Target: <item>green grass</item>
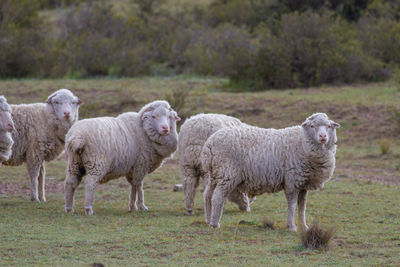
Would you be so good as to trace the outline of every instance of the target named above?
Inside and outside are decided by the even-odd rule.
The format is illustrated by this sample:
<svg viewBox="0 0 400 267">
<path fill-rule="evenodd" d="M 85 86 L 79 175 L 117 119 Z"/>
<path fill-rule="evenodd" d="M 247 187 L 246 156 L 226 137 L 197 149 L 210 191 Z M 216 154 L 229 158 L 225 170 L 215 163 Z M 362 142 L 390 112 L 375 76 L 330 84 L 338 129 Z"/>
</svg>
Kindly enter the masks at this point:
<svg viewBox="0 0 400 267">
<path fill-rule="evenodd" d="M 306 249 L 301 245 L 299 234 L 290 232 L 285 227 L 287 208 L 283 193 L 258 195 L 250 213 L 240 213 L 232 203 L 226 203 L 220 229 L 214 230 L 203 223 L 203 205 L 200 189 L 196 197 L 194 217 L 184 216 L 183 192 L 172 192 L 173 185 L 180 182 L 177 156 L 145 179 L 145 199 L 149 212 L 128 213 L 129 185 L 123 178 L 98 187 L 94 208 L 95 216 L 84 216 L 83 201 L 83 182 L 77 190 L 74 214 L 65 214 L 62 189 L 65 172 L 65 160 L 46 163 L 48 202 L 42 205 L 29 201 L 29 185 L 25 168 L 0 166 L 0 265 L 71 266 L 87 266 L 95 261 L 111 266 L 152 266 L 156 265 L 213 266 L 310 266 L 333 265 L 338 266 L 395 265 L 400 262 L 400 196 L 399 192 L 400 176 L 400 144 L 397 125 L 391 109 L 400 106 L 399 90 L 392 83 L 337 87 L 331 87 L 251 93 L 230 93 L 225 91 L 228 81 L 224 79 L 179 76 L 170 78 L 150 77 L 130 79 L 54 80 L 12 80 L 0 81 L 1 92 L 12 103 L 44 101 L 49 94 L 59 88 L 70 88 L 86 103 L 80 109 L 80 118 L 105 115 L 115 115 L 125 111 L 135 111 L 151 100 L 164 98 L 176 87 L 192 88 L 181 112 L 186 117 L 199 112 L 219 112 L 236 116 L 248 123 L 264 127 L 283 127 L 301 123 L 311 112 L 322 111 L 343 125 L 338 131 L 337 166 L 332 180 L 326 184 L 324 189 L 308 195 L 307 220 L 310 225 L 313 220 L 321 221 L 323 227 L 336 227 L 331 249 L 323 251 Z M 391 153 L 381 155 L 379 140 L 383 138 L 390 140 Z M 265 230 L 262 226 L 266 218 L 276 225 L 275 230 Z"/>
</svg>

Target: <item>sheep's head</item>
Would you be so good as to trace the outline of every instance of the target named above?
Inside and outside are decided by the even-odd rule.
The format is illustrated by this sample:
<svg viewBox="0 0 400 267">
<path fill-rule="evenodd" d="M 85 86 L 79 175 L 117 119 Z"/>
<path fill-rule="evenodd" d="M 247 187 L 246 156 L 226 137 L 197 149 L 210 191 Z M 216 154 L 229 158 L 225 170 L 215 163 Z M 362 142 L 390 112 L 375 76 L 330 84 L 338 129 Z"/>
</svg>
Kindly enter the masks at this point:
<svg viewBox="0 0 400 267">
<path fill-rule="evenodd" d="M 329 147 L 336 142 L 336 128 L 338 128 L 341 126 L 339 124 L 331 120 L 329 120 L 328 116 L 324 113 L 315 113 L 307 118 L 302 124 L 302 126 L 308 136 L 315 143 L 322 145 L 327 144 L 325 145 Z"/>
<path fill-rule="evenodd" d="M 0 96 L 0 130 L 4 130 L 10 132 L 14 130 L 14 125 L 11 114 L 11 110 L 9 106 L 5 97 L 4 96 Z"/>
<path fill-rule="evenodd" d="M 176 112 L 171 108 L 168 102 L 164 101 L 154 101 L 143 108 L 140 113 L 141 119 L 143 124 L 146 129 L 151 129 L 155 130 L 157 134 L 162 136 L 167 135 L 172 131 L 176 131 L 176 121 L 179 121 L 180 119 Z"/>
<path fill-rule="evenodd" d="M 80 99 L 76 96 L 68 89 L 59 89 L 48 97 L 46 103 L 51 106 L 54 112 L 56 117 L 61 121 L 74 122 L 78 120 L 78 111 L 79 107 L 82 103 Z"/>
</svg>

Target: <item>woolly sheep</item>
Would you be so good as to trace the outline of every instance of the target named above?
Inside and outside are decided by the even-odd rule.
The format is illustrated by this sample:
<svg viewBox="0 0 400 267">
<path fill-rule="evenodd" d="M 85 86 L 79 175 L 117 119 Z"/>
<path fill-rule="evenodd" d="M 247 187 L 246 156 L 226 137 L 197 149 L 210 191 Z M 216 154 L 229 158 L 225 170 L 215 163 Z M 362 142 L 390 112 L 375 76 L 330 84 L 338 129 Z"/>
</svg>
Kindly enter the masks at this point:
<svg viewBox="0 0 400 267">
<path fill-rule="evenodd" d="M 11 111 L 10 107 L 7 102 L 6 98 L 4 96 L 0 96 L 0 166 L 3 161 L 7 161 L 9 158 L 11 154 L 11 148 L 13 144 L 13 140 L 11 136 L 11 133 L 14 129 L 14 124 L 11 115 Z"/>
<path fill-rule="evenodd" d="M 13 119 L 15 126 L 12 136 L 14 143 L 12 147 L 12 153 L 8 161 L 2 163 L 5 165 L 17 166 L 26 162 L 27 168 L 31 183 L 31 201 L 45 202 L 45 168 L 44 161 L 50 161 L 56 158 L 64 148 L 64 144 L 65 136 L 70 127 L 78 120 L 78 110 L 81 102 L 77 96 L 67 89 L 61 89 L 56 91 L 47 98 L 46 103 L 11 105 L 11 110 Z"/>
<path fill-rule="evenodd" d="M 200 154 L 204 144 L 211 135 L 218 130 L 227 127 L 232 127 L 241 125 L 242 123 L 239 119 L 221 114 L 198 114 L 187 119 L 180 129 L 178 141 L 179 164 L 184 193 L 184 198 L 186 209 L 188 215 L 193 215 L 193 209 L 196 190 L 199 184 L 200 178 L 204 176 L 202 173 L 201 168 Z M 237 204 L 240 210 L 245 211 L 249 211 L 249 201 L 247 195 L 235 190 L 228 197 L 229 200 Z M 204 181 L 205 185 L 208 181 Z"/>
<path fill-rule="evenodd" d="M 73 212 L 73 198 L 75 190 L 81 181 L 83 176 L 86 175 L 85 188 L 85 200 L 84 207 L 87 215 L 93 214 L 94 195 L 96 186 L 125 175 L 131 186 L 130 203 L 129 207 L 131 211 L 138 209 L 144 211 L 148 209 L 144 204 L 143 185 L 143 180 L 146 175 L 154 171 L 163 163 L 164 159 L 170 156 L 175 152 L 177 145 L 176 121 L 180 120 L 176 112 L 172 110 L 168 102 L 159 100 L 150 103 L 143 107 L 138 113 L 134 112 L 123 113 L 117 117 L 104 117 L 82 120 L 76 123 L 67 134 L 65 150 L 67 155 L 67 173 L 65 183 L 65 212 Z"/>
<path fill-rule="evenodd" d="M 259 195 L 265 192 L 272 193 L 284 190 L 286 196 L 288 207 L 287 225 L 290 231 L 297 231 L 294 221 L 294 214 L 297 202 L 299 206 L 298 214 L 299 223 L 303 231 L 307 230 L 305 211 L 307 191 L 321 188 L 332 176 L 335 166 L 336 140 L 336 130 L 340 125 L 330 120 L 325 113 L 315 113 L 306 119 L 301 125 L 278 130 L 274 129 L 268 129 L 246 126 L 220 130 L 210 137 L 204 145 L 201 156 L 203 171 L 207 172 L 210 177 L 210 182 L 203 195 L 205 203 L 205 220 L 212 227 L 219 227 L 224 202 L 228 194 L 235 188 L 250 195 Z"/>
</svg>

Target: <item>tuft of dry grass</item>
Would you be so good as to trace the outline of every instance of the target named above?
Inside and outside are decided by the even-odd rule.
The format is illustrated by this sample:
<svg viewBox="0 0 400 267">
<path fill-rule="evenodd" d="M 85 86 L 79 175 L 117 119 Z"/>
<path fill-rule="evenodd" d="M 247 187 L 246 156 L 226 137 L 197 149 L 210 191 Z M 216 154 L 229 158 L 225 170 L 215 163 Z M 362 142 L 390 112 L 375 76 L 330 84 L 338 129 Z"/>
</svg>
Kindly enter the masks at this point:
<svg viewBox="0 0 400 267">
<path fill-rule="evenodd" d="M 324 229 L 321 227 L 319 222 L 318 221 L 314 221 L 311 226 L 307 231 L 301 233 L 300 237 L 301 241 L 305 248 L 312 249 L 326 249 L 329 247 L 329 243 L 333 236 L 336 230 L 334 228 Z"/>
<path fill-rule="evenodd" d="M 275 223 L 272 221 L 268 219 L 265 219 L 263 222 L 263 228 L 266 230 L 274 230 L 275 228 Z"/>
<path fill-rule="evenodd" d="M 388 154 L 392 151 L 391 150 L 392 144 L 390 140 L 386 139 L 381 139 L 380 142 L 380 148 L 381 152 L 383 155 Z"/>
</svg>

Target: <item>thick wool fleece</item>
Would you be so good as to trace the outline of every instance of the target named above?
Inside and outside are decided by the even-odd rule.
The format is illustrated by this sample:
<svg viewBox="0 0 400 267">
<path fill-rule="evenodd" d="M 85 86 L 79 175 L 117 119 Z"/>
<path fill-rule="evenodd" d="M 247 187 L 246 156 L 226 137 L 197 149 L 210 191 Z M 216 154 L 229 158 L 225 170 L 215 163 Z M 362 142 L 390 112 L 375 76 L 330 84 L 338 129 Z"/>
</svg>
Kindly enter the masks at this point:
<svg viewBox="0 0 400 267">
<path fill-rule="evenodd" d="M 116 117 L 104 117 L 82 120 L 76 123 L 68 133 L 66 138 L 67 170 L 67 176 L 65 182 L 65 208 L 68 213 L 72 211 L 74 191 L 82 179 L 83 175 L 86 175 L 85 188 L 85 208 L 88 215 L 93 213 L 92 207 L 94 202 L 94 195 L 97 184 L 107 182 L 125 175 L 131 186 L 130 210 L 148 210 L 144 204 L 143 189 L 143 180 L 145 176 L 160 167 L 164 160 L 173 154 L 177 146 L 177 136 L 175 119 L 171 124 L 170 133 L 166 135 L 160 135 L 154 127 L 152 121 L 152 116 L 144 116 L 160 107 L 174 116 L 176 112 L 172 110 L 167 101 L 155 101 L 142 108 L 139 113 L 132 112 L 124 113 Z"/>
<path fill-rule="evenodd" d="M 203 171 L 207 172 L 210 177 L 210 185 L 204 193 L 206 221 L 213 227 L 219 227 L 219 223 L 222 213 L 222 209 L 226 196 L 236 188 L 250 195 L 259 195 L 266 192 L 272 193 L 284 190 L 288 203 L 288 226 L 291 230 L 296 231 L 293 214 L 298 200 L 299 204 L 299 222 L 303 230 L 307 229 L 305 218 L 305 210 L 306 194 L 308 190 L 315 190 L 323 187 L 324 183 L 330 179 L 335 168 L 336 134 L 335 130 L 339 125 L 329 120 L 325 114 L 319 113 L 308 118 L 302 126 L 296 126 L 278 130 L 274 129 L 265 129 L 247 126 L 220 130 L 210 137 L 204 145 L 201 156 Z M 329 128 L 328 132 L 329 140 L 326 144 L 321 144 L 316 141 L 314 130 L 306 125 L 315 123 Z"/>
<path fill-rule="evenodd" d="M 200 178 L 204 178 L 204 174 L 201 167 L 200 155 L 204 144 L 211 135 L 222 128 L 242 125 L 242 122 L 238 119 L 233 117 L 220 114 L 198 114 L 187 119 L 180 129 L 178 141 L 178 146 L 179 162 L 182 184 L 183 184 L 185 205 L 188 214 L 191 215 L 194 213 L 193 209 L 196 190 L 199 184 Z M 245 211 L 249 211 L 249 201 L 247 195 L 238 191 L 234 191 L 229 195 L 228 199 L 238 205 L 240 210 Z M 208 181 L 204 181 L 205 185 Z"/>
</svg>

